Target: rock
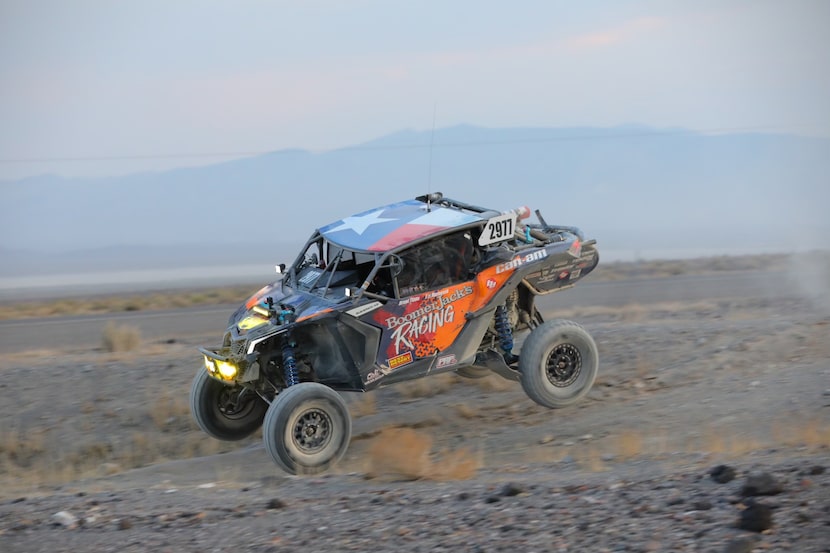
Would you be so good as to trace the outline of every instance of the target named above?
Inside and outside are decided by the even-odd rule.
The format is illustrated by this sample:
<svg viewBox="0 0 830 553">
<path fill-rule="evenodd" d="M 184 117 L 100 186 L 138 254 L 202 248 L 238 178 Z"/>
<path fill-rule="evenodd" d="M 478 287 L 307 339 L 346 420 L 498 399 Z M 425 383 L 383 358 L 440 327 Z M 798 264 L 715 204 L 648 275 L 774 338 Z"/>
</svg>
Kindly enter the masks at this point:
<svg viewBox="0 0 830 553">
<path fill-rule="evenodd" d="M 126 530 L 132 528 L 132 523 L 127 519 L 123 519 L 123 518 L 117 520 L 116 526 L 118 530 Z"/>
<path fill-rule="evenodd" d="M 73 515 L 67 511 L 61 511 L 52 515 L 51 520 L 52 524 L 58 526 L 63 526 L 64 528 L 71 529 L 77 528 L 78 524 L 78 518 Z"/>
<path fill-rule="evenodd" d="M 500 489 L 499 494 L 504 497 L 512 497 L 520 494 L 526 491 L 522 487 L 514 483 L 507 483 Z"/>
<path fill-rule="evenodd" d="M 795 522 L 800 524 L 807 523 L 812 521 L 812 516 L 808 512 L 804 511 L 797 511 L 794 515 Z"/>
<path fill-rule="evenodd" d="M 815 465 L 809 468 L 808 470 L 808 474 L 811 475 L 820 475 L 824 473 L 825 471 L 825 467 L 820 465 Z"/>
<path fill-rule="evenodd" d="M 773 476 L 766 472 L 759 472 L 748 475 L 741 491 L 743 496 L 775 495 L 781 493 L 783 489 L 779 481 Z"/>
<path fill-rule="evenodd" d="M 709 500 L 705 499 L 701 499 L 694 501 L 692 505 L 695 510 L 702 511 L 708 510 L 712 509 L 712 504 Z"/>
<path fill-rule="evenodd" d="M 104 462 L 99 467 L 99 471 L 101 475 L 108 476 L 113 475 L 123 471 L 122 467 L 119 464 L 111 462 Z"/>
<path fill-rule="evenodd" d="M 542 445 L 547 444 L 553 442 L 556 438 L 551 434 L 547 434 L 541 437 L 538 443 Z"/>
<path fill-rule="evenodd" d="M 772 517 L 772 510 L 769 506 L 759 503 L 749 502 L 746 509 L 742 511 L 736 525 L 737 528 L 744 530 L 756 532 L 762 532 L 771 528 L 773 524 Z"/>
<path fill-rule="evenodd" d="M 266 505 L 266 509 L 281 509 L 287 506 L 282 500 L 277 498 L 273 498 L 268 501 Z"/>
<path fill-rule="evenodd" d="M 484 502 L 489 504 L 498 502 L 502 499 L 499 496 L 495 495 L 489 495 L 485 498 Z"/>
<path fill-rule="evenodd" d="M 720 484 L 727 483 L 731 481 L 736 477 L 736 473 L 735 469 L 727 465 L 719 465 L 710 470 L 710 474 L 711 478 L 716 482 Z"/>
<path fill-rule="evenodd" d="M 753 536 L 744 536 L 733 539 L 729 542 L 724 549 L 724 553 L 750 553 L 757 542 L 757 538 Z"/>
</svg>

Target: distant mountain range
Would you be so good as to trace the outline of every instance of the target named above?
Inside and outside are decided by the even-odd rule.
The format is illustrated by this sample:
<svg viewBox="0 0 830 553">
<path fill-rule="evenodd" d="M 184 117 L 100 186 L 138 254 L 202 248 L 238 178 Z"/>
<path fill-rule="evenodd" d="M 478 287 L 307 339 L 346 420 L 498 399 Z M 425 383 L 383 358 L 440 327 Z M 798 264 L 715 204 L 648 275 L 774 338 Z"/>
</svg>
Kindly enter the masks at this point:
<svg viewBox="0 0 830 553">
<path fill-rule="evenodd" d="M 362 210 L 440 189 L 446 196 L 504 210 L 523 205 L 541 209 L 548 222 L 580 226 L 604 248 L 637 251 L 686 249 L 737 250 L 830 246 L 830 139 L 780 134 L 744 133 L 710 135 L 684 130 L 627 126 L 608 128 L 490 128 L 460 126 L 429 131 L 402 131 L 364 144 L 322 153 L 288 150 L 208 166 L 109 178 L 67 178 L 47 176 L 0 182 L 3 216 L 0 225 L 0 275 L 185 265 L 286 261 L 315 228 Z"/>
</svg>

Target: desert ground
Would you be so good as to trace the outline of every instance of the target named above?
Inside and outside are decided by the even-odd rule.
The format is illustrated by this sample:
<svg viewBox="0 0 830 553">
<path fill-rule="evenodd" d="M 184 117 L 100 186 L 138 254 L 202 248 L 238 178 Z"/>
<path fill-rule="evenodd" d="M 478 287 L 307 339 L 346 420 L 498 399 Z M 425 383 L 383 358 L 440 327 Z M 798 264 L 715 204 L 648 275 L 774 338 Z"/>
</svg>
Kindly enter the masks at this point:
<svg viewBox="0 0 830 553">
<path fill-rule="evenodd" d="M 188 413 L 188 390 L 200 362 L 196 346 L 213 342 L 223 331 L 179 324 L 159 337 L 141 328 L 136 317 L 171 303 L 133 304 L 76 311 L 91 314 L 62 320 L 73 313 L 38 311 L 38 320 L 14 319 L 14 312 L 35 313 L 34 307 L 7 302 L 1 333 L 37 324 L 43 338 L 30 342 L 21 337 L 3 343 L 0 415 L 0 551 L 70 551 L 561 551 L 830 552 L 830 265 L 825 257 L 773 257 L 611 264 L 596 271 L 594 301 L 569 302 L 580 286 L 544 299 L 544 316 L 578 321 L 594 336 L 600 351 L 600 376 L 587 398 L 575 407 L 552 411 L 530 402 L 519 385 L 494 375 L 473 381 L 449 373 L 347 397 L 354 421 L 352 444 L 344 460 L 328 474 L 314 477 L 285 476 L 267 456 L 258 436 L 237 443 L 222 443 L 202 435 Z M 710 277 L 711 292 L 661 294 L 679 282 L 689 291 L 697 280 L 726 273 L 729 289 Z M 68 344 L 56 338 L 83 327 L 83 317 L 95 317 L 104 329 Z M 633 299 L 625 292 L 639 283 L 654 292 Z M 105 298 L 90 298 L 84 305 L 106 305 Z M 781 286 L 752 287 L 759 280 Z"/>
</svg>

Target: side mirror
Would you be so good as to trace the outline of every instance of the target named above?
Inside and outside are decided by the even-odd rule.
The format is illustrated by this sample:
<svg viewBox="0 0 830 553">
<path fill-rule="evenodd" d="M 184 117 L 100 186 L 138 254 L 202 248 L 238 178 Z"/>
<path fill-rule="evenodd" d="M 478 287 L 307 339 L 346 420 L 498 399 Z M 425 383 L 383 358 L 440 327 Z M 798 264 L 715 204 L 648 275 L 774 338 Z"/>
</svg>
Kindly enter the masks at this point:
<svg viewBox="0 0 830 553">
<path fill-rule="evenodd" d="M 286 265 L 282 263 L 275 266 L 275 270 L 276 274 L 281 275 L 285 273 Z"/>
</svg>

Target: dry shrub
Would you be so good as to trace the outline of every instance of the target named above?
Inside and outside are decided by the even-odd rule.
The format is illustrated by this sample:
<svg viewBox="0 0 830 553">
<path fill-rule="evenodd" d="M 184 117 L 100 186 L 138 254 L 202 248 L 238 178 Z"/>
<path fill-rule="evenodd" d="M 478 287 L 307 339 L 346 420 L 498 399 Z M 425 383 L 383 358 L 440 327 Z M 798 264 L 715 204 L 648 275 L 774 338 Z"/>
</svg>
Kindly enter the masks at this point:
<svg viewBox="0 0 830 553">
<path fill-rule="evenodd" d="M 617 438 L 617 444 L 616 451 L 619 456 L 624 459 L 628 459 L 636 457 L 642 454 L 643 450 L 643 437 L 641 433 L 631 430 L 625 430 Z"/>
<path fill-rule="evenodd" d="M 429 397 L 445 392 L 458 382 L 459 377 L 453 373 L 443 373 L 436 375 L 429 375 L 425 377 L 405 382 L 397 386 L 397 390 L 404 398 L 411 399 Z"/>
<path fill-rule="evenodd" d="M 430 453 L 432 445 L 432 439 L 428 436 L 409 428 L 386 428 L 381 431 L 371 444 L 369 450 L 369 473 L 374 476 L 385 475 L 399 478 L 412 480 L 424 478 L 429 472 L 431 466 Z"/>
<path fill-rule="evenodd" d="M 592 472 L 603 472 L 608 469 L 602 459 L 601 453 L 596 447 L 588 446 L 583 449 L 580 453 L 576 455 L 577 461 L 585 470 Z"/>
<path fill-rule="evenodd" d="M 763 448 L 763 444 L 757 439 L 743 435 L 732 436 L 732 437 L 729 441 L 729 445 L 728 454 L 737 457 L 743 456 L 750 452 L 757 451 Z"/>
<path fill-rule="evenodd" d="M 431 450 L 433 441 L 430 436 L 409 428 L 385 428 L 377 435 L 370 446 L 368 457 L 369 464 L 367 476 L 372 477 L 382 477 L 407 480 L 429 479 L 434 480 L 455 480 L 472 478 L 482 465 L 481 457 L 474 455 L 467 449 L 441 451 L 433 460 Z"/>
<path fill-rule="evenodd" d="M 713 427 L 708 427 L 702 437 L 701 450 L 710 453 L 725 453 L 729 447 L 723 430 Z"/>
<path fill-rule="evenodd" d="M 165 389 L 158 393 L 154 393 L 150 406 L 149 414 L 155 425 L 158 429 L 163 430 L 167 429 L 171 423 L 183 418 L 189 418 L 190 414 L 189 399 L 185 394 L 179 393 L 173 393 L 171 390 Z"/>
<path fill-rule="evenodd" d="M 45 431 L 32 431 L 26 432 L 21 429 L 13 429 L 4 431 L 0 435 L 0 460 L 2 460 L 4 465 L 26 468 L 32 467 L 37 459 L 43 455 L 46 449 L 44 435 Z"/>
<path fill-rule="evenodd" d="M 348 405 L 350 413 L 353 418 L 357 418 L 365 416 L 373 415 L 377 413 L 377 407 L 374 394 L 362 394 L 355 397 L 354 395 L 350 396 L 351 401 L 348 402 Z"/>
<path fill-rule="evenodd" d="M 804 446 L 812 448 L 830 447 L 830 426 L 823 422 L 816 419 L 809 419 L 801 421 L 793 420 L 786 423 L 777 423 L 773 425 L 771 433 L 776 444 L 789 446 Z"/>
<path fill-rule="evenodd" d="M 141 342 L 140 330 L 136 327 L 129 325 L 120 325 L 109 320 L 104 327 L 102 336 L 104 349 L 109 352 L 127 352 L 138 348 Z"/>
<path fill-rule="evenodd" d="M 796 434 L 799 438 L 801 444 L 810 447 L 826 447 L 830 446 L 830 426 L 823 422 L 816 419 L 806 420 L 803 424 L 799 424 Z"/>
<path fill-rule="evenodd" d="M 88 415 L 94 413 L 97 409 L 96 402 L 89 400 L 83 403 L 80 407 L 80 413 Z"/>
<path fill-rule="evenodd" d="M 0 302 L 0 319 L 47 317 L 53 316 L 98 313 L 108 313 L 165 309 L 172 307 L 186 307 L 202 305 L 236 304 L 251 295 L 253 291 L 249 286 L 239 286 L 198 290 L 178 290 L 130 295 L 126 296 L 122 294 L 58 300 L 9 302 Z"/>
<path fill-rule="evenodd" d="M 621 321 L 629 323 L 638 323 L 645 320 L 648 310 L 641 304 L 632 303 L 621 308 Z"/>
<path fill-rule="evenodd" d="M 459 404 L 455 406 L 456 413 L 461 417 L 465 419 L 473 419 L 480 415 L 480 411 L 466 404 Z"/>
<path fill-rule="evenodd" d="M 664 429 L 656 429 L 651 432 L 649 438 L 645 440 L 646 444 L 645 451 L 654 455 L 660 455 L 665 453 L 670 450 L 669 437 L 668 431 Z"/>
<path fill-rule="evenodd" d="M 640 379 L 644 379 L 656 372 L 655 369 L 656 367 L 653 361 L 646 352 L 642 350 L 638 350 L 635 370 L 637 375 Z"/>
<path fill-rule="evenodd" d="M 459 450 L 442 452 L 438 454 L 437 458 L 432 464 L 430 472 L 426 477 L 433 480 L 467 480 L 475 477 L 477 472 L 483 465 L 482 454 L 475 454 L 465 447 Z"/>
</svg>

